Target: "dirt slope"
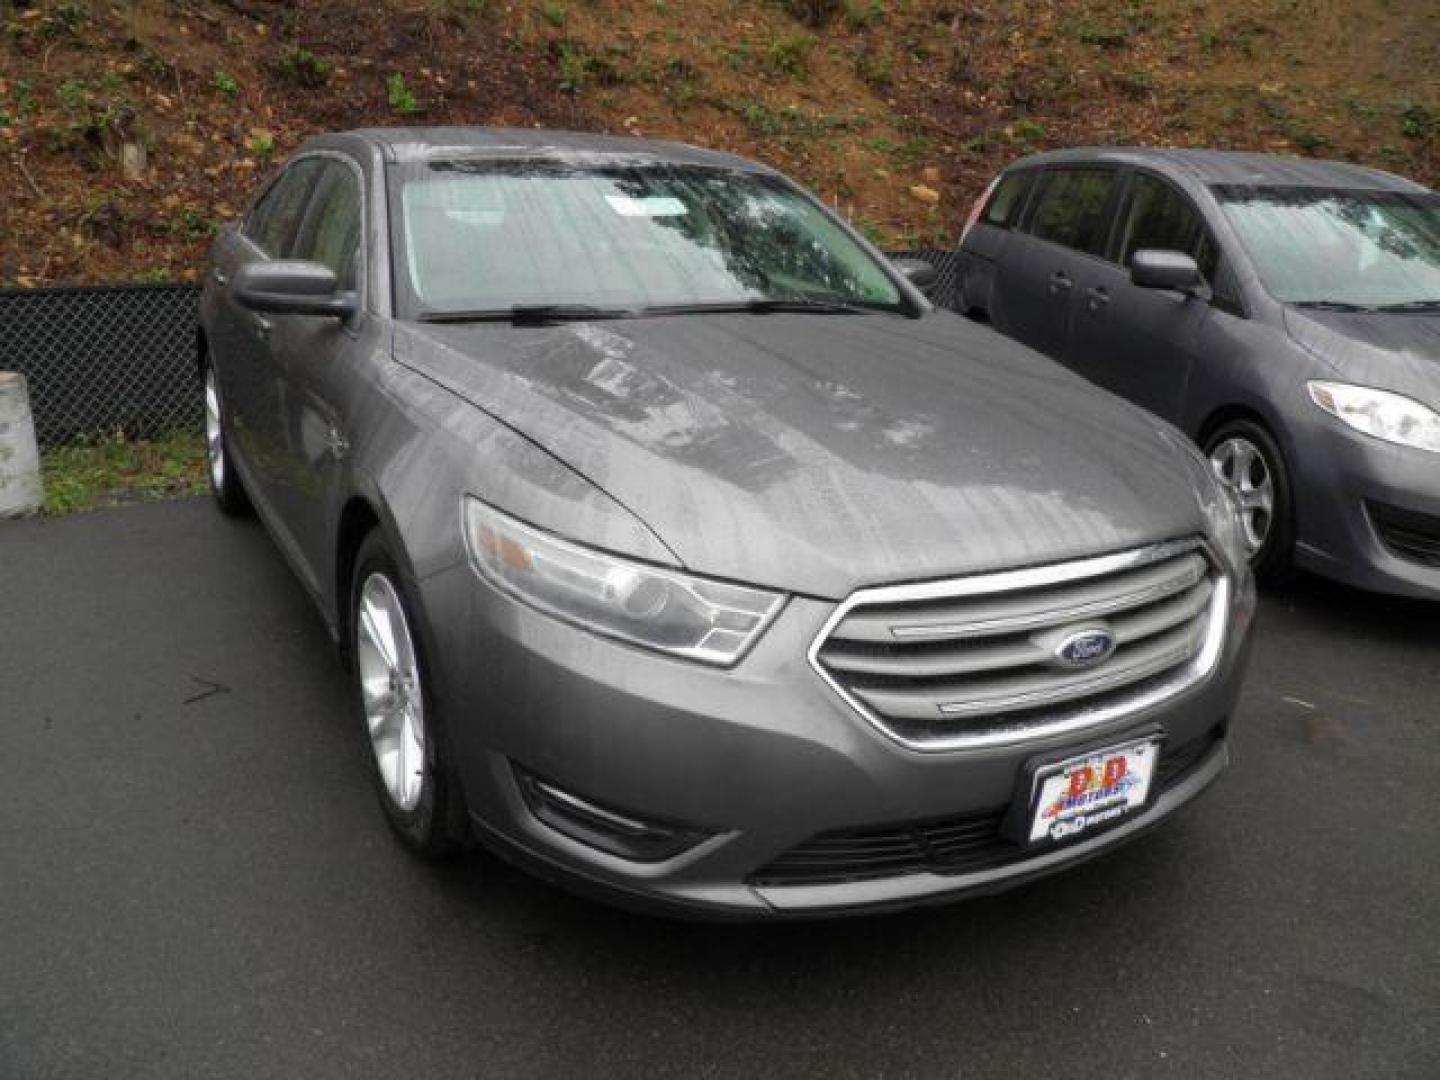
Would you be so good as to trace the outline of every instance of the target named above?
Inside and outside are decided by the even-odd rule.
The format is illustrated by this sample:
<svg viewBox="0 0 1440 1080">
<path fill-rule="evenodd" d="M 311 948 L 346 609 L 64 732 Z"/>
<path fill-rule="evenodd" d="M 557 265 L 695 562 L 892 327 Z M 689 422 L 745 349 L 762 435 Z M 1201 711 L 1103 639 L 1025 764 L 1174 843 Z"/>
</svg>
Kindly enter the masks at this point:
<svg viewBox="0 0 1440 1080">
<path fill-rule="evenodd" d="M 547 125 L 675 137 L 757 156 L 795 174 L 886 244 L 951 243 L 973 195 L 999 166 L 1030 149 L 1078 143 L 1113 142 L 1258 148 L 1360 160 L 1440 185 L 1440 0 L 999 0 L 990 4 L 931 0 L 558 0 L 504 4 L 489 0 L 384 0 L 283 3 L 264 0 L 0 1 L 0 175 L 0 282 L 29 286 L 68 282 L 191 279 L 216 224 L 234 216 L 259 178 L 313 130 L 399 122 Z"/>
</svg>

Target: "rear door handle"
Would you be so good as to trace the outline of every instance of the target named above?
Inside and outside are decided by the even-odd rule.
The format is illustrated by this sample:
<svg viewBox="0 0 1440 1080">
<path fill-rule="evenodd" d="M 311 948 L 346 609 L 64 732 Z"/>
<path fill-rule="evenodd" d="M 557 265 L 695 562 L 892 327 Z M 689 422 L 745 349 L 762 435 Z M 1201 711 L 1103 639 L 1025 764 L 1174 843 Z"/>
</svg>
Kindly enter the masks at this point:
<svg viewBox="0 0 1440 1080">
<path fill-rule="evenodd" d="M 1102 287 L 1093 287 L 1086 291 L 1088 310 L 1096 313 L 1109 304 L 1110 296 L 1107 290 Z"/>
<path fill-rule="evenodd" d="M 228 276 L 220 269 L 216 268 L 211 271 L 211 277 L 216 284 L 223 287 L 227 285 L 229 280 Z"/>
<path fill-rule="evenodd" d="M 254 325 L 257 336 L 263 341 L 268 341 L 274 324 L 268 319 L 258 315 L 254 317 Z"/>
<path fill-rule="evenodd" d="M 1064 271 L 1058 271 L 1050 276 L 1048 290 L 1051 295 L 1057 295 L 1064 291 L 1069 291 L 1073 286 L 1073 282 Z"/>
</svg>

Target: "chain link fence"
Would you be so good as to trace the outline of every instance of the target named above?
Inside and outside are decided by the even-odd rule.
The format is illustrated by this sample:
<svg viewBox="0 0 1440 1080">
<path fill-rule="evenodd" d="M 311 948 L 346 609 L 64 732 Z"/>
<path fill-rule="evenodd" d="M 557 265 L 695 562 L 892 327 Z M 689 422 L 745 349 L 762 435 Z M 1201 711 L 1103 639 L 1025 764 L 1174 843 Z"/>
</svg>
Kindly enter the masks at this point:
<svg viewBox="0 0 1440 1080">
<path fill-rule="evenodd" d="M 195 341 L 198 288 L 186 284 L 18 290 L 0 290 L 0 371 L 18 371 L 27 377 L 38 442 L 46 449 L 86 436 L 151 437 L 183 429 L 198 430 L 203 416 L 196 371 Z M 958 252 L 937 249 L 920 249 L 898 254 L 925 259 L 937 269 L 937 281 L 926 291 L 939 306 L 955 307 L 958 277 Z"/>
<path fill-rule="evenodd" d="M 20 371 L 27 379 L 37 437 L 42 447 L 53 447 L 83 436 L 109 436 L 118 432 L 134 438 L 152 437 L 181 429 L 198 429 L 203 415 L 194 358 L 198 291 L 194 286 L 159 286 L 0 290 L 0 370 Z"/>
</svg>

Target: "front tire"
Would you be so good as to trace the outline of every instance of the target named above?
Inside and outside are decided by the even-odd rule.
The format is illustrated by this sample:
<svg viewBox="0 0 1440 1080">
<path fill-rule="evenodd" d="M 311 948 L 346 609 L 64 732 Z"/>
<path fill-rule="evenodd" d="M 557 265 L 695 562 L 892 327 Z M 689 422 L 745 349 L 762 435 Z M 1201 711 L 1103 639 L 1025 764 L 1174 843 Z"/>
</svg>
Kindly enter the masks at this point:
<svg viewBox="0 0 1440 1080">
<path fill-rule="evenodd" d="M 1205 453 L 1216 476 L 1227 488 L 1238 505 L 1242 527 L 1251 566 L 1260 582 L 1279 585 L 1293 577 L 1294 523 L 1294 505 L 1289 473 L 1278 445 L 1265 427 L 1246 419 L 1236 419 L 1222 425 L 1206 440 Z"/>
<path fill-rule="evenodd" d="M 219 509 L 228 516 L 248 516 L 252 511 L 251 503 L 239 477 L 234 471 L 228 443 L 227 424 L 213 364 L 205 363 L 202 379 L 204 400 L 207 473 L 212 494 Z"/>
<path fill-rule="evenodd" d="M 426 859 L 439 859 L 454 851 L 462 838 L 456 823 L 464 819 L 463 805 L 449 765 L 410 605 L 405 598 L 402 576 L 378 529 L 367 536 L 357 552 L 349 599 L 350 658 L 356 703 L 370 752 L 371 771 L 381 806 L 392 829 L 407 848 Z"/>
</svg>

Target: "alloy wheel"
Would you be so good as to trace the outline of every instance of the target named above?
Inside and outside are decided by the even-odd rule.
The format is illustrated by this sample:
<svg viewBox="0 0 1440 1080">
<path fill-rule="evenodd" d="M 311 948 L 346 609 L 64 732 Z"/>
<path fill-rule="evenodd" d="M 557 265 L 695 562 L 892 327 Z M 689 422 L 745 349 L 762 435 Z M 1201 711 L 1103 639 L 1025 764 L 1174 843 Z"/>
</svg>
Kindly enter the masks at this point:
<svg viewBox="0 0 1440 1080">
<path fill-rule="evenodd" d="M 417 654 L 397 588 L 385 573 L 375 572 L 366 577 L 359 593 L 356 614 L 356 659 L 365 721 L 382 782 L 396 808 L 409 814 L 420 801 L 426 776 L 425 709 Z"/>
<path fill-rule="evenodd" d="M 1252 558 L 1262 549 L 1270 533 L 1274 518 L 1275 490 L 1271 470 L 1262 450 L 1242 436 L 1232 436 L 1218 443 L 1211 451 L 1209 459 L 1215 474 L 1230 492 L 1237 506 L 1248 555 Z"/>
<path fill-rule="evenodd" d="M 226 467 L 220 402 L 214 369 L 209 367 L 205 372 L 204 394 L 206 449 L 211 482 L 217 491 L 224 489 Z"/>
</svg>

